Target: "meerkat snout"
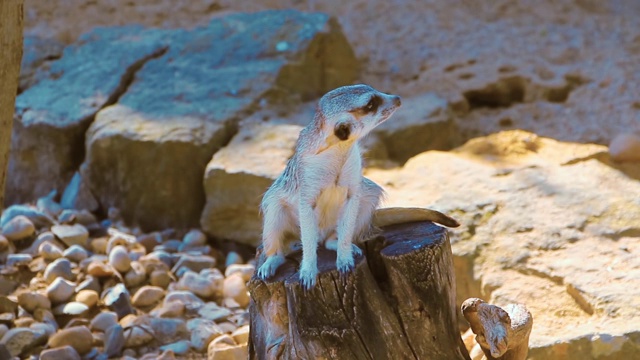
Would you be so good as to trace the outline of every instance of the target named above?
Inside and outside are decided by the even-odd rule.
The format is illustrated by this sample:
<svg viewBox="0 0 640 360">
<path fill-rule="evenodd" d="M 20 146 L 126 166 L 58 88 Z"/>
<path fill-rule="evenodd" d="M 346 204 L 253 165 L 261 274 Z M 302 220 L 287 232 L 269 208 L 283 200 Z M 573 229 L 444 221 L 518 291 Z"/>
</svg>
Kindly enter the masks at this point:
<svg viewBox="0 0 640 360">
<path fill-rule="evenodd" d="M 335 136 L 339 139 L 339 140 L 344 141 L 348 139 L 351 133 L 351 126 L 347 123 L 342 123 L 336 124 L 334 131 Z"/>
</svg>

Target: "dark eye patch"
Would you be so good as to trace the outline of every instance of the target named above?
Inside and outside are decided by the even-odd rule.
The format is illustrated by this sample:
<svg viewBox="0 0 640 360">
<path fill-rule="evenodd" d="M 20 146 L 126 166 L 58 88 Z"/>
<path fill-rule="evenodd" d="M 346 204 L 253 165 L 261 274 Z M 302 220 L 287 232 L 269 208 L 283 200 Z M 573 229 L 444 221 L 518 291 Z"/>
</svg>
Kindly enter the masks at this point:
<svg viewBox="0 0 640 360">
<path fill-rule="evenodd" d="M 372 96 L 370 100 L 362 109 L 365 113 L 372 113 L 376 111 L 381 104 L 382 100 L 379 96 L 375 95 L 373 96 Z"/>
</svg>

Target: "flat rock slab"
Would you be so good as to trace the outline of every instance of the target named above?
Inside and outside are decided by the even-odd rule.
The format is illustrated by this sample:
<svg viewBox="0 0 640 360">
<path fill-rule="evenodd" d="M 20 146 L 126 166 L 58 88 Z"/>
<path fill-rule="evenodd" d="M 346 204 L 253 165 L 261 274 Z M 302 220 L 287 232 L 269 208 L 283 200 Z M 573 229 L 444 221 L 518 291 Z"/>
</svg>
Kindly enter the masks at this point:
<svg viewBox="0 0 640 360">
<path fill-rule="evenodd" d="M 145 230 L 170 227 L 187 228 L 197 226 L 206 199 L 202 181 L 207 163 L 215 152 L 228 142 L 236 131 L 238 121 L 258 108 L 269 104 L 305 100 L 322 94 L 330 89 L 353 81 L 357 73 L 357 65 L 352 51 L 334 20 L 323 14 L 292 11 L 268 11 L 255 14 L 236 14 L 213 19 L 208 26 L 194 29 L 168 31 L 144 30 L 135 35 L 142 37 L 162 33 L 169 45 L 165 54 L 147 63 L 135 74 L 135 78 L 117 104 L 101 111 L 87 133 L 86 159 L 81 172 L 89 187 L 102 206 L 120 208 L 124 220 Z"/>
<path fill-rule="evenodd" d="M 452 231 L 452 244 L 456 269 L 458 301 L 478 296 L 500 306 L 510 303 L 525 303 L 534 317 L 529 358 L 544 359 L 564 353 L 586 358 L 608 346 L 612 353 L 624 350 L 637 355 L 640 351 L 633 341 L 638 335 L 637 323 L 640 312 L 639 248 L 640 225 L 640 165 L 616 164 L 609 160 L 606 147 L 598 145 L 563 143 L 522 131 L 509 131 L 473 140 L 449 153 L 430 151 L 410 159 L 403 168 L 390 170 L 368 170 L 366 175 L 386 188 L 390 206 L 419 206 L 435 208 L 459 220 L 463 226 Z M 601 342 L 589 342 L 597 333 L 602 338 Z"/>
</svg>

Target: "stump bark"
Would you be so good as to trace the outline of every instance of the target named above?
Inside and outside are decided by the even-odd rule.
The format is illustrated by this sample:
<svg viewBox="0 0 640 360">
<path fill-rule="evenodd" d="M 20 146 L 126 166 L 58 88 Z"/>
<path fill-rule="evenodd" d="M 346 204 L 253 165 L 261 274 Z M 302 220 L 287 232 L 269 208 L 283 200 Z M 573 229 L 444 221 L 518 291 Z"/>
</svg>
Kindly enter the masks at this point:
<svg viewBox="0 0 640 360">
<path fill-rule="evenodd" d="M 316 286 L 307 292 L 300 285 L 297 273 L 301 252 L 292 253 L 275 275 L 266 281 L 253 277 L 250 282 L 251 302 L 250 306 L 251 330 L 249 345 L 249 359 L 469 359 L 457 326 L 456 292 L 451 249 L 446 229 L 427 221 L 384 227 L 382 235 L 364 244 L 364 255 L 356 259 L 355 270 L 342 278 L 335 268 L 335 252 L 319 248 L 318 253 L 319 276 Z M 263 256 L 258 255 L 258 268 L 263 261 Z"/>
</svg>

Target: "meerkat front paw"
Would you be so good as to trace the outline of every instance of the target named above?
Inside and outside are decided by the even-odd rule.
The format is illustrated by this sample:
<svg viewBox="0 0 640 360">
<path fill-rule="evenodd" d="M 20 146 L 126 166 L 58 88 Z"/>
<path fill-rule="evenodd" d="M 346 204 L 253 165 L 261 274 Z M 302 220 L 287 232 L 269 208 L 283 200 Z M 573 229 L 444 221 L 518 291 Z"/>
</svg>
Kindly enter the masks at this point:
<svg viewBox="0 0 640 360">
<path fill-rule="evenodd" d="M 350 250 L 341 250 L 339 247 L 337 253 L 336 265 L 337 269 L 341 274 L 345 274 L 353 270 L 354 266 L 354 258 L 353 253 L 350 248 Z"/>
<path fill-rule="evenodd" d="M 280 255 L 274 255 L 268 257 L 258 270 L 258 277 L 263 280 L 265 280 L 269 277 L 273 276 L 277 270 L 285 261 L 284 256 Z"/>
<path fill-rule="evenodd" d="M 301 266 L 300 271 L 300 279 L 302 286 L 305 290 L 309 290 L 314 287 L 316 283 L 317 273 L 318 273 L 317 266 Z"/>
</svg>

